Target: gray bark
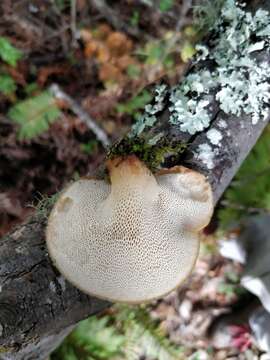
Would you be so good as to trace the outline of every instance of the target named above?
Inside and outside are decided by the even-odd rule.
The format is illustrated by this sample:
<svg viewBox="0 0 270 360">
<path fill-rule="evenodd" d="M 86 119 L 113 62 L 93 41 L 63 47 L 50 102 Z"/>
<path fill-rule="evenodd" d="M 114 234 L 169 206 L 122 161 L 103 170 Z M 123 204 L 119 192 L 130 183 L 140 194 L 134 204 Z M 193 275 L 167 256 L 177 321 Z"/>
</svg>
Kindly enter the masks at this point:
<svg viewBox="0 0 270 360">
<path fill-rule="evenodd" d="M 46 224 L 46 219 L 36 216 L 17 228 L 1 240 L 0 245 L 0 360 L 13 359 L 19 360 L 44 359 L 52 351 L 77 322 L 110 306 L 107 302 L 95 299 L 82 293 L 66 281 L 51 264 L 46 248 L 44 231 Z M 226 118 L 227 127 L 223 132 L 223 138 L 220 147 L 213 160 L 215 166 L 210 170 L 194 156 L 194 150 L 201 144 L 206 142 L 206 136 L 205 131 L 191 137 L 174 127 L 167 124 L 168 112 L 164 112 L 161 116 L 158 126 L 162 126 L 167 138 L 173 142 L 187 142 L 191 144 L 183 154 L 166 159 L 166 165 L 171 166 L 178 164 L 183 164 L 191 168 L 198 170 L 207 176 L 213 188 L 215 202 L 217 202 L 244 159 L 252 148 L 266 125 L 267 121 L 259 121 L 256 125 L 252 125 L 251 119 L 247 116 L 237 117 L 226 115 L 219 109 L 213 95 L 212 108 L 212 122 L 208 130 L 212 128 L 219 128 L 219 121 Z M 261 54 L 269 62 L 270 58 L 269 54 Z"/>
</svg>

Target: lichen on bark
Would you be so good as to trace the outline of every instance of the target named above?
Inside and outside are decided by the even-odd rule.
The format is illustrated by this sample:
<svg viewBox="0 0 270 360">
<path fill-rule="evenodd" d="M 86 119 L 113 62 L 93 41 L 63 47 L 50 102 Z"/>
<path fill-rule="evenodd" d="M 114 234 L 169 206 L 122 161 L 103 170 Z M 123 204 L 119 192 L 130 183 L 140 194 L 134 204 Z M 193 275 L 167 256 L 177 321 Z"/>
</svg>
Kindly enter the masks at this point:
<svg viewBox="0 0 270 360">
<path fill-rule="evenodd" d="M 269 83 L 270 75 L 269 65 L 264 58 L 258 59 L 258 53 L 264 49 L 270 50 L 270 16 L 268 11 L 259 9 L 253 14 L 247 10 L 244 4 L 240 4 L 234 0 L 226 0 L 220 14 L 212 30 L 212 35 L 207 45 L 197 45 L 198 52 L 192 63 L 192 68 L 181 82 L 170 90 L 164 85 L 158 86 L 155 91 L 156 95 L 154 101 L 145 107 L 145 112 L 132 128 L 129 138 L 140 138 L 151 132 L 152 128 L 156 126 L 160 114 L 166 106 L 169 110 L 167 118 L 168 126 L 175 125 L 182 131 L 192 135 L 196 134 L 208 128 L 213 117 L 213 111 L 212 106 L 213 98 L 224 113 L 239 116 L 243 113 L 251 116 L 252 123 L 256 124 L 259 120 L 265 120 L 268 114 L 267 105 L 270 99 L 270 87 Z M 162 133 L 157 133 L 155 137 L 157 144 L 163 138 Z M 212 66 L 209 71 L 209 62 Z"/>
</svg>

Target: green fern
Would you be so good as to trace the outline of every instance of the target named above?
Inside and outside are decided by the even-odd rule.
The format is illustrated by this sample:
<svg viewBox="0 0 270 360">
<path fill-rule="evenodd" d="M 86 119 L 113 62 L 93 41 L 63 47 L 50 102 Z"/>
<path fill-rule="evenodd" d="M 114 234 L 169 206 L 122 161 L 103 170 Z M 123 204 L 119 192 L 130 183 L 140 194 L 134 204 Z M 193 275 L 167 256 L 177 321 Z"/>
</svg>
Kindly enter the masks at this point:
<svg viewBox="0 0 270 360">
<path fill-rule="evenodd" d="M 182 352 L 181 348 L 178 348 L 170 342 L 165 333 L 161 328 L 159 322 L 152 319 L 149 308 L 145 306 L 133 306 L 133 307 L 121 305 L 122 306 L 118 306 L 119 312 L 117 316 L 117 320 L 120 321 L 125 335 L 125 341 L 124 352 L 126 360 L 137 360 L 144 356 L 150 359 L 163 360 L 172 360 L 179 359 Z"/>
<path fill-rule="evenodd" d="M 1 37 L 0 35 L 0 59 L 6 63 L 14 67 L 17 65 L 18 59 L 19 61 L 22 57 L 22 52 L 13 46 L 9 41 L 9 40 L 4 37 Z"/>
<path fill-rule="evenodd" d="M 124 338 L 123 335 L 119 334 L 114 327 L 109 324 L 111 320 L 110 316 L 106 316 L 99 318 L 93 316 L 81 322 L 73 333 L 68 336 L 60 347 L 55 353 L 51 355 L 51 360 L 88 360 L 93 359 L 97 360 L 110 359 L 117 355 L 121 355 L 121 349 L 124 342 Z"/>
<path fill-rule="evenodd" d="M 32 97 L 18 103 L 9 109 L 8 115 L 13 121 L 20 125 L 19 132 L 19 139 L 31 139 L 39 135 L 48 130 L 50 124 L 54 122 L 61 114 L 61 112 L 57 106 L 54 97 L 49 91 L 45 91 L 37 96 Z"/>
<path fill-rule="evenodd" d="M 242 219 L 249 215 L 261 212 L 270 211 L 270 131 L 270 127 L 267 127 L 255 146 L 247 158 L 242 165 L 231 185 L 227 191 L 226 191 L 222 202 L 224 206 L 218 213 L 221 226 L 223 229 L 228 227 L 234 223 L 238 223 Z"/>
<path fill-rule="evenodd" d="M 12 77 L 7 74 L 0 74 L 0 92 L 4 94 L 5 95 L 9 95 L 15 92 L 16 90 L 16 84 Z"/>
<path fill-rule="evenodd" d="M 162 12 L 166 12 L 172 9 L 172 8 L 174 4 L 174 0 L 160 0 L 159 5 L 159 10 Z"/>
<path fill-rule="evenodd" d="M 148 308 L 144 306 L 130 306 L 118 305 L 113 308 L 112 314 L 99 318 L 94 316 L 80 323 L 74 332 L 69 336 L 66 339 L 57 351 L 51 356 L 51 360 L 101 360 L 105 359 L 118 360 L 138 360 L 144 356 L 148 359 L 159 360 L 177 360 L 181 359 L 182 350 L 171 343 L 162 329 L 158 321 L 152 319 Z"/>
</svg>

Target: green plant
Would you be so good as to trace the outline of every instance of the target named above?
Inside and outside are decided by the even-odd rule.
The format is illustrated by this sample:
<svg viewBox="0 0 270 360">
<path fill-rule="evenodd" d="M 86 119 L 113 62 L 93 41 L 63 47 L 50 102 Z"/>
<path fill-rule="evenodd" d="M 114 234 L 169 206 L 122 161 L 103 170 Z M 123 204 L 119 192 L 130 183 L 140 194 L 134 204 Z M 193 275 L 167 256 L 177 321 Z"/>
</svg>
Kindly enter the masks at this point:
<svg viewBox="0 0 270 360">
<path fill-rule="evenodd" d="M 270 160 L 269 156 L 270 150 L 270 127 L 268 126 L 247 158 L 243 163 L 241 167 L 228 190 L 226 191 L 222 202 L 223 206 L 218 212 L 219 219 L 221 228 L 225 229 L 247 217 L 248 215 L 265 211 L 270 211 Z"/>
<path fill-rule="evenodd" d="M 34 94 L 32 93 L 34 93 L 39 90 L 39 86 L 36 82 L 32 82 L 30 83 L 25 85 L 24 90 L 25 94 L 29 96 Z"/>
<path fill-rule="evenodd" d="M 170 10 L 173 6 L 174 4 L 174 0 L 160 0 L 159 5 L 159 9 L 161 12 L 165 12 Z"/>
<path fill-rule="evenodd" d="M 98 144 L 96 140 L 92 140 L 86 143 L 81 144 L 80 147 L 82 151 L 88 155 L 90 155 L 94 153 L 96 151 L 97 147 Z"/>
<path fill-rule="evenodd" d="M 188 25 L 183 31 L 183 44 L 180 51 L 180 55 L 183 62 L 187 62 L 195 55 L 197 51 L 195 47 L 196 43 L 200 40 L 201 36 L 197 26 L 195 25 Z"/>
<path fill-rule="evenodd" d="M 229 299 L 234 297 L 235 296 L 240 296 L 246 293 L 246 291 L 240 284 L 240 276 L 237 272 L 229 271 L 225 273 L 225 277 L 224 281 L 220 283 L 218 287 L 218 291 L 219 293 L 224 295 Z"/>
<path fill-rule="evenodd" d="M 225 295 L 228 299 L 232 298 L 235 296 L 240 296 L 245 293 L 246 293 L 246 290 L 239 285 L 237 284 L 223 282 L 219 284 L 218 289 L 218 293 Z"/>
<path fill-rule="evenodd" d="M 60 194 L 61 193 L 57 193 L 50 196 L 40 194 L 40 197 L 36 206 L 32 206 L 36 209 L 36 215 L 41 218 L 47 218 L 47 217 L 52 209 L 53 206 L 57 200 Z"/>
<path fill-rule="evenodd" d="M 116 108 L 119 113 L 134 115 L 138 114 L 138 110 L 143 109 L 145 105 L 151 101 L 152 100 L 152 96 L 147 90 L 143 90 L 141 93 L 132 98 L 127 102 L 124 104 L 118 104 Z"/>
<path fill-rule="evenodd" d="M 12 106 L 8 112 L 8 116 L 15 122 L 20 126 L 19 131 L 19 139 L 31 139 L 39 135 L 48 130 L 50 124 L 54 122 L 61 114 L 61 112 L 57 106 L 54 97 L 47 91 L 45 91 L 40 94 L 36 96 L 31 97 Z"/>
<path fill-rule="evenodd" d="M 182 350 L 181 348 L 176 346 L 170 342 L 165 333 L 161 328 L 159 322 L 152 319 L 149 313 L 149 309 L 144 306 L 132 306 L 134 307 L 120 305 L 119 309 L 120 309 L 117 319 L 121 322 L 123 330 L 125 334 L 124 359 L 129 360 L 138 360 L 142 357 L 146 357 L 150 359 L 163 360 L 172 360 L 181 358 Z"/>
<path fill-rule="evenodd" d="M 15 82 L 12 77 L 7 74 L 0 74 L 0 92 L 4 94 L 5 95 L 9 95 L 15 92 L 17 87 Z"/>
<path fill-rule="evenodd" d="M 6 38 L 2 37 L 0 37 L 0 58 L 5 62 L 10 65 L 14 67 L 17 65 L 18 59 L 19 61 L 22 57 L 22 52 L 13 46 Z"/>
<path fill-rule="evenodd" d="M 68 336 L 58 350 L 51 356 L 51 360 L 96 360 L 109 359 L 122 353 L 121 349 L 124 343 L 124 336 L 118 333 L 114 327 L 110 323 L 111 320 L 109 316 L 98 318 L 94 316 L 81 322 L 73 333 Z"/>
<path fill-rule="evenodd" d="M 141 70 L 139 66 L 131 64 L 127 68 L 127 73 L 130 78 L 134 79 L 139 78 L 140 74 L 141 74 Z"/>
<path fill-rule="evenodd" d="M 139 360 L 143 355 L 149 359 L 162 360 L 172 360 L 181 359 L 182 349 L 178 348 L 168 340 L 158 321 L 152 319 L 149 312 L 149 308 L 142 306 L 134 306 L 116 305 L 110 315 L 99 318 L 94 316 L 86 320 L 82 321 L 73 333 L 67 337 L 63 343 L 51 357 L 51 360 L 100 360 L 104 359 L 133 360 Z"/>
<path fill-rule="evenodd" d="M 196 50 L 193 44 L 189 41 L 185 41 L 181 49 L 181 58 L 183 62 L 187 62 L 195 55 L 196 51 Z"/>
<path fill-rule="evenodd" d="M 145 48 L 140 50 L 138 54 L 143 57 L 144 62 L 149 65 L 155 65 L 160 62 L 160 60 L 164 53 L 165 44 L 164 43 L 162 40 L 157 40 L 159 41 L 150 41 L 146 44 Z"/>
<path fill-rule="evenodd" d="M 139 23 L 140 15 L 139 11 L 135 10 L 134 12 L 133 10 L 133 13 L 130 19 L 130 24 L 133 26 L 137 26 Z"/>
</svg>

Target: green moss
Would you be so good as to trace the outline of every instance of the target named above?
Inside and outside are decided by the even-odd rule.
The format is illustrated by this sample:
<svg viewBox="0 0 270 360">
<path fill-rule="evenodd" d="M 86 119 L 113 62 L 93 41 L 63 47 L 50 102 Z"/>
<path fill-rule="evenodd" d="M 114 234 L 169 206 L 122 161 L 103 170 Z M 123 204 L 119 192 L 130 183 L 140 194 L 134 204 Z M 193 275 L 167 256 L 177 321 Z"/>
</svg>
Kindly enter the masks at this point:
<svg viewBox="0 0 270 360">
<path fill-rule="evenodd" d="M 38 204 L 35 206 L 36 210 L 36 215 L 39 217 L 44 218 L 48 217 L 49 214 L 52 209 L 53 206 L 56 202 L 59 197 L 60 193 L 56 193 L 56 194 L 49 196 L 45 195 L 41 195 L 41 197 L 39 200 Z"/>
<path fill-rule="evenodd" d="M 139 137 L 131 138 L 126 137 L 114 145 L 111 149 L 108 155 L 108 158 L 112 158 L 118 156 L 125 156 L 133 154 L 137 156 L 141 160 L 153 171 L 157 169 L 163 163 L 166 156 L 169 155 L 173 155 L 181 153 L 187 148 L 187 144 L 183 143 L 174 143 L 170 142 L 165 138 L 163 138 L 154 145 Z"/>
</svg>

